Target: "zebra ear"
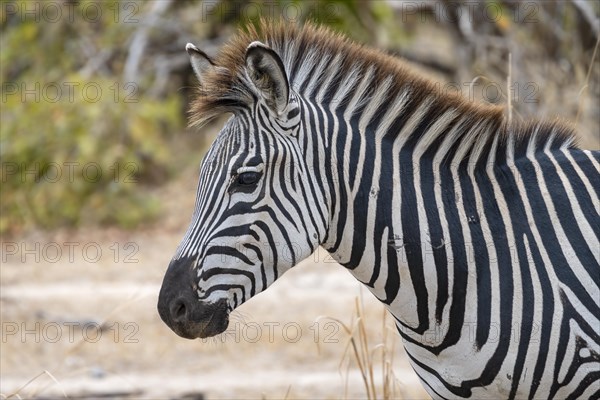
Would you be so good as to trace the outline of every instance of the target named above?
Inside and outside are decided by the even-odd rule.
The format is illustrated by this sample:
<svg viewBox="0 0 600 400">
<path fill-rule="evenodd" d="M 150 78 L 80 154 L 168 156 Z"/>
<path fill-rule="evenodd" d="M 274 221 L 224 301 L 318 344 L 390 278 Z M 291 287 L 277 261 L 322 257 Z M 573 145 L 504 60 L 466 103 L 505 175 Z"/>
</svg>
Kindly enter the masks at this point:
<svg viewBox="0 0 600 400">
<path fill-rule="evenodd" d="M 246 51 L 245 62 L 248 75 L 258 91 L 266 101 L 268 106 L 278 115 L 281 115 L 288 103 L 289 95 L 289 85 L 287 76 L 282 61 L 276 52 L 261 42 L 255 41 L 250 44 Z"/>
<path fill-rule="evenodd" d="M 211 59 L 203 52 L 194 45 L 190 43 L 187 43 L 186 48 L 187 53 L 189 54 L 192 67 L 201 85 L 203 85 L 204 81 L 203 76 L 206 76 L 206 72 L 207 73 L 215 68 L 215 66 Z"/>
</svg>

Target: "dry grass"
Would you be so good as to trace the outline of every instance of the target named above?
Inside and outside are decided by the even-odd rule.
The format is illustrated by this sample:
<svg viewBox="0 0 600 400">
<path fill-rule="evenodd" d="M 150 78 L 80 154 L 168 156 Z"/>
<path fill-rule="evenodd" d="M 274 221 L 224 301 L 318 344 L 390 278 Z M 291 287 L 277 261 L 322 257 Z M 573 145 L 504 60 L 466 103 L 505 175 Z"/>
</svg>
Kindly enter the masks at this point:
<svg viewBox="0 0 600 400">
<path fill-rule="evenodd" d="M 46 384 L 44 388 L 38 389 L 33 392 L 28 394 L 25 398 L 32 397 L 35 397 L 46 388 L 53 383 L 57 385 L 60 389 L 64 398 L 69 398 L 61 387 L 60 383 L 49 371 L 45 370 L 40 373 L 32 378 L 28 381 L 22 386 L 15 391 L 6 395 L 1 393 L 0 392 L 0 397 L 4 399 L 13 399 L 11 398 L 23 399 L 24 398 L 21 393 L 40 378 L 43 377 L 47 377 L 51 380 L 50 384 Z"/>
<path fill-rule="evenodd" d="M 373 329 L 368 329 L 376 319 L 373 315 L 369 316 L 365 313 L 365 309 L 361 290 L 361 296 L 354 299 L 355 307 L 349 325 L 334 317 L 321 317 L 319 318 L 333 321 L 340 325 L 347 336 L 347 340 L 339 367 L 344 379 L 345 384 L 344 399 L 351 398 L 348 393 L 348 385 L 350 378 L 350 371 L 352 367 L 358 368 L 364 388 L 365 398 L 372 400 L 381 399 L 386 400 L 407 398 L 402 388 L 402 384 L 394 372 L 394 359 L 396 352 L 396 344 L 398 336 L 395 325 L 389 321 L 388 312 L 382 305 L 381 310 L 381 329 L 377 334 L 377 338 L 373 338 Z"/>
<path fill-rule="evenodd" d="M 587 98 L 588 91 L 590 82 L 590 78 L 594 67 L 597 53 L 600 42 L 600 36 L 597 40 L 592 54 L 590 64 L 586 76 L 584 85 L 581 90 L 578 103 L 577 112 L 574 123 L 577 127 L 581 113 L 583 109 L 583 103 Z"/>
</svg>

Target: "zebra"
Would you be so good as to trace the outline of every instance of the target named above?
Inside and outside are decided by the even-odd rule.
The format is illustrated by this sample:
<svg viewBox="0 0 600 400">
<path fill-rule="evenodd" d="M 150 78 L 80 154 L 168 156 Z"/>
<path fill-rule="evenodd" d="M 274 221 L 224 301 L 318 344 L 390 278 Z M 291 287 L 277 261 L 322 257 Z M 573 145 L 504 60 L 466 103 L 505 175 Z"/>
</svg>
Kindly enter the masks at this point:
<svg viewBox="0 0 600 400">
<path fill-rule="evenodd" d="M 258 26 L 241 30 L 213 59 L 192 44 L 185 46 L 199 84 L 190 111 L 192 126 L 200 126 L 220 115 L 231 114 L 201 163 L 197 197 L 191 223 L 166 271 L 158 299 L 159 316 L 176 334 L 189 339 L 215 336 L 227 329 L 230 313 L 322 246 L 386 307 L 394 319 L 412 367 L 432 398 L 598 398 L 600 394 L 600 173 L 600 152 L 578 149 L 573 128 L 561 120 L 509 121 L 502 107 L 471 102 L 457 94 L 445 93 L 401 60 L 313 24 L 296 25 L 263 20 Z"/>
</svg>

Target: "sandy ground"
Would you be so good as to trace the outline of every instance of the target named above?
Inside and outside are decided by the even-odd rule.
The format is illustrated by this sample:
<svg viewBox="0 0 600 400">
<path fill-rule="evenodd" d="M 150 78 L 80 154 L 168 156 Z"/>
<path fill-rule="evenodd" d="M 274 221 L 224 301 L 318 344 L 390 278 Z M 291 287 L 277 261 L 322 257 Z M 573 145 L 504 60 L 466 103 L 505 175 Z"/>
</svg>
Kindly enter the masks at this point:
<svg viewBox="0 0 600 400">
<path fill-rule="evenodd" d="M 31 235 L 26 238 L 2 241 L 0 316 L 2 327 L 0 370 L 0 392 L 3 397 L 16 394 L 24 398 L 88 397 L 135 398 L 269 398 L 366 398 L 366 393 L 361 376 L 352 357 L 345 353 L 349 338 L 340 324 L 324 317 L 335 318 L 350 326 L 355 312 L 355 299 L 362 296 L 378 394 L 382 398 L 382 350 L 373 348 L 383 342 L 383 307 L 350 274 L 337 264 L 325 262 L 326 251 L 322 250 L 286 274 L 270 288 L 238 309 L 227 333 L 212 341 L 179 339 L 160 319 L 156 310 L 157 296 L 164 271 L 186 227 L 193 208 L 196 180 L 196 168 L 190 168 L 175 182 L 160 190 L 164 201 L 164 219 L 152 227 L 131 232 L 114 229 L 67 231 Z M 389 339 L 385 349 L 393 355 L 393 369 L 397 382 L 394 398 L 428 398 L 407 361 L 398 337 L 393 333 L 394 345 Z"/>
</svg>

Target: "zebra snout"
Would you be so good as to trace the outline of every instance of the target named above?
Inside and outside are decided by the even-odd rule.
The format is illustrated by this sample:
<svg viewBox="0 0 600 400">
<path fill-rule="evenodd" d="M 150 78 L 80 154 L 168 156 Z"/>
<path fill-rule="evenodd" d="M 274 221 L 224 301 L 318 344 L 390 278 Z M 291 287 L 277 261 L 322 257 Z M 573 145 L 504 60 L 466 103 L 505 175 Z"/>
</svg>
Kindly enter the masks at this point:
<svg viewBox="0 0 600 400">
<path fill-rule="evenodd" d="M 177 298 L 172 300 L 168 306 L 168 315 L 161 311 L 161 306 L 159 300 L 159 313 L 164 322 L 177 334 L 184 338 L 191 339 L 211 337 L 219 334 L 226 330 L 229 322 L 227 303 L 225 299 L 220 300 L 214 303 L 205 303 L 198 300 L 191 302 L 185 298 Z"/>
<path fill-rule="evenodd" d="M 166 272 L 160 292 L 157 306 L 160 317 L 172 330 L 180 336 L 189 339 L 202 338 L 214 336 L 225 331 L 229 322 L 229 310 L 226 298 L 211 302 L 201 301 L 193 287 L 195 272 L 190 268 L 191 262 L 184 260 L 174 260 L 170 265 Z"/>
</svg>

